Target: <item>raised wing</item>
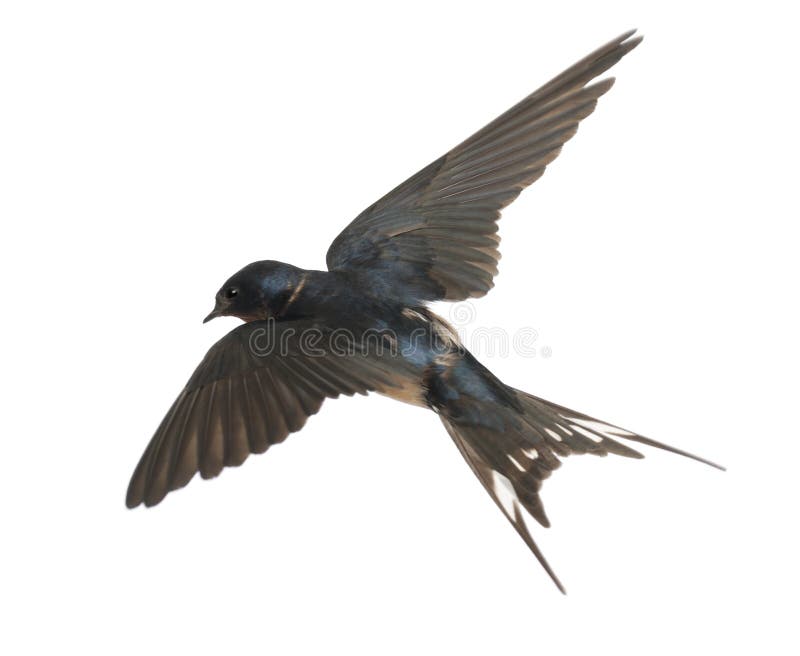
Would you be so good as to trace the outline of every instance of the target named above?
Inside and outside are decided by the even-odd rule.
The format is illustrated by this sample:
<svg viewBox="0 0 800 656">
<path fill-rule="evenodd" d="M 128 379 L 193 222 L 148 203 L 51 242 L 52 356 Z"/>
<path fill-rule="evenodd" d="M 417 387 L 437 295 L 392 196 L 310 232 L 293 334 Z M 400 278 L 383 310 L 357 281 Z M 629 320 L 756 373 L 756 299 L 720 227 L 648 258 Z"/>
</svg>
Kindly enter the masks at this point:
<svg viewBox="0 0 800 656">
<path fill-rule="evenodd" d="M 373 342 L 362 344 L 355 335 L 339 330 L 333 340 L 329 332 L 308 321 L 246 323 L 234 329 L 214 345 L 197 368 L 155 432 L 132 476 L 125 503 L 131 508 L 143 503 L 148 506 L 158 504 L 168 492 L 185 486 L 198 470 L 203 478 L 216 477 L 225 466 L 238 466 L 252 453 L 261 453 L 303 427 L 308 417 L 319 410 L 325 398 L 386 390 L 402 382 L 404 362 Z"/>
<path fill-rule="evenodd" d="M 333 242 L 326 256 L 329 270 L 347 270 L 369 276 L 371 285 L 379 292 L 413 302 L 440 300 L 461 300 L 486 294 L 492 286 L 499 259 L 497 225 L 501 209 L 513 201 L 522 190 L 541 176 L 547 165 L 557 157 L 564 143 L 574 135 L 581 120 L 593 112 L 597 99 L 612 87 L 613 77 L 587 86 L 588 82 L 608 69 L 642 41 L 630 31 L 609 42 L 549 82 L 442 157 L 426 167 L 361 213 Z"/>
</svg>

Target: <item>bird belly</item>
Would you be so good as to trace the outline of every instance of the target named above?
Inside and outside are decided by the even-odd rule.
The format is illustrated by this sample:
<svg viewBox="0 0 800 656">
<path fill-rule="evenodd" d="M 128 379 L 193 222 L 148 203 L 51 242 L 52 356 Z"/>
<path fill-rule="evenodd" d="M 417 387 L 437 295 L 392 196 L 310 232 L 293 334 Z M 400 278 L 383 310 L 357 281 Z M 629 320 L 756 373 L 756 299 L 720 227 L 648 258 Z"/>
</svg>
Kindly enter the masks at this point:
<svg viewBox="0 0 800 656">
<path fill-rule="evenodd" d="M 405 308 L 401 313 L 400 324 L 390 320 L 386 325 L 397 325 L 399 329 L 391 331 L 387 341 L 394 357 L 403 359 L 406 365 L 404 373 L 397 373 L 392 377 L 391 385 L 375 390 L 379 393 L 393 399 L 419 407 L 430 407 L 426 377 L 430 375 L 433 367 L 448 366 L 455 360 L 459 360 L 461 345 L 455 330 L 445 321 L 426 308 Z"/>
<path fill-rule="evenodd" d="M 393 387 L 388 387 L 384 389 L 378 390 L 379 393 L 390 398 L 406 403 L 420 407 L 429 407 L 424 396 L 424 391 L 421 378 L 412 377 L 399 379 Z"/>
</svg>

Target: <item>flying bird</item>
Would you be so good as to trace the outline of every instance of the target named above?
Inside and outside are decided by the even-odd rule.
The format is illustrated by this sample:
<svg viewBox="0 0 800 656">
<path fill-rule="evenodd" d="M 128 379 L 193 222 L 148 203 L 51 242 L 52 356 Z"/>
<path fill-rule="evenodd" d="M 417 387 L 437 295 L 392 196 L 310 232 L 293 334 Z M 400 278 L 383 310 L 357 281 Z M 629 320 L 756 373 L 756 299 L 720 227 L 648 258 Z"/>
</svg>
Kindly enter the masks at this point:
<svg viewBox="0 0 800 656">
<path fill-rule="evenodd" d="M 217 293 L 215 307 L 205 320 L 231 315 L 245 321 L 211 347 L 159 425 L 133 473 L 127 493 L 127 507 L 157 505 L 170 492 L 186 485 L 198 471 L 203 479 L 217 476 L 224 467 L 240 466 L 251 453 L 261 453 L 301 428 L 327 398 L 374 392 L 435 411 L 477 478 L 562 592 L 564 588 L 532 538 L 524 512 L 546 528 L 550 524 L 538 494 L 542 483 L 570 454 L 643 456 L 628 444 L 634 442 L 670 451 L 722 469 L 714 463 L 511 387 L 500 381 L 463 346 L 454 330 L 426 306 L 432 301 L 457 301 L 485 295 L 492 287 L 499 257 L 498 221 L 502 209 L 541 176 L 614 82 L 614 77 L 594 81 L 642 41 L 631 30 L 592 52 L 363 211 L 335 238 L 326 255 L 327 271 L 307 270 L 274 260 L 251 263 L 228 279 Z"/>
</svg>

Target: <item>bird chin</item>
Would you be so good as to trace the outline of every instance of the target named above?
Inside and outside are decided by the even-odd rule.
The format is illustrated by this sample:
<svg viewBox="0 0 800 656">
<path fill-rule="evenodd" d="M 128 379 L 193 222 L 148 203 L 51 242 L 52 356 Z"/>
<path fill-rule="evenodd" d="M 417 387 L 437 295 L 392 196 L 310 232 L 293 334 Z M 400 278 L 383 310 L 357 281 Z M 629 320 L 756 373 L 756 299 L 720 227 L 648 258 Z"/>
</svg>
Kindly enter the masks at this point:
<svg viewBox="0 0 800 656">
<path fill-rule="evenodd" d="M 249 323 L 259 321 L 266 321 L 269 317 L 269 313 L 265 312 L 248 314 L 235 315 L 245 323 Z"/>
</svg>

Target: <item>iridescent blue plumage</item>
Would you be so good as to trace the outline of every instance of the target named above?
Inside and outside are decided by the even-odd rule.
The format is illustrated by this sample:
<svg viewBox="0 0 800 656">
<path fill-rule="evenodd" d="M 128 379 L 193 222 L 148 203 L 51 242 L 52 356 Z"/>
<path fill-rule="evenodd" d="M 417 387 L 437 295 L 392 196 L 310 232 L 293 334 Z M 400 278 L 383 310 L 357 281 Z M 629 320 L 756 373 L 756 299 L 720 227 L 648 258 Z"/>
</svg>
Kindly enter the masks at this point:
<svg viewBox="0 0 800 656">
<path fill-rule="evenodd" d="M 328 397 L 374 391 L 435 411 L 474 473 L 558 586 L 563 588 L 531 537 L 522 512 L 549 526 L 539 495 L 540 483 L 570 454 L 642 456 L 620 440 L 644 443 L 707 462 L 684 452 L 506 386 L 466 350 L 448 324 L 426 307 L 426 302 L 483 296 L 492 286 L 499 258 L 497 224 L 502 208 L 540 176 L 614 82 L 612 78 L 589 84 L 642 41 L 628 32 L 593 52 L 365 210 L 336 237 L 327 254 L 328 271 L 307 270 L 276 261 L 254 262 L 235 274 L 218 291 L 215 307 L 206 320 L 230 314 L 246 321 L 211 348 L 158 428 L 132 476 L 126 501 L 129 506 L 158 504 L 169 491 L 185 486 L 197 471 L 205 478 L 216 476 L 226 466 L 238 466 L 252 453 L 260 453 L 300 428 Z"/>
</svg>

